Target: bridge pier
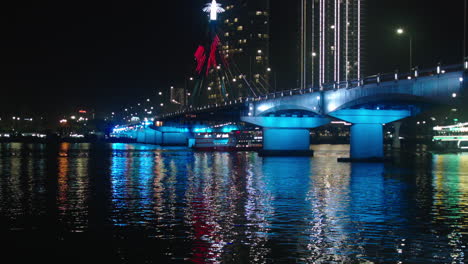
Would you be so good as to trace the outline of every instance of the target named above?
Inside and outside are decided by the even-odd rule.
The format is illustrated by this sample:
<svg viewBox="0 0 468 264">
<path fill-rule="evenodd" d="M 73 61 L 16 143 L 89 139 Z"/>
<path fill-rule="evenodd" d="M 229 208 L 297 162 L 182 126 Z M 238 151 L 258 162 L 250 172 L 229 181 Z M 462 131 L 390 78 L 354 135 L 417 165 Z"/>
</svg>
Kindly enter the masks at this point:
<svg viewBox="0 0 468 264">
<path fill-rule="evenodd" d="M 275 117 L 271 116 L 265 117 L 259 116 L 261 117 L 242 117 L 241 120 L 255 125 L 263 127 L 263 149 L 259 151 L 259 156 L 313 156 L 313 152 L 310 148 L 310 134 L 309 129 L 324 125 L 330 122 L 330 119 L 318 116 L 312 117 Z"/>
<path fill-rule="evenodd" d="M 350 157 L 353 159 L 370 159 L 375 158 L 382 159 L 384 158 L 383 143 L 383 125 L 378 123 L 379 124 L 364 124 L 354 124 L 351 126 L 350 145 Z"/>
<path fill-rule="evenodd" d="M 310 148 L 310 133 L 308 129 L 304 129 L 284 128 L 263 128 L 263 149 L 259 152 L 260 156 L 313 156 L 313 152 Z"/>
<path fill-rule="evenodd" d="M 383 140 L 383 125 L 389 123 L 405 118 L 411 115 L 410 110 L 383 110 L 361 109 L 346 109 L 330 113 L 330 115 L 353 124 L 351 128 L 350 143 L 350 158 L 339 158 L 338 161 L 361 161 L 365 162 L 376 161 L 383 161 L 385 160 Z"/>
<path fill-rule="evenodd" d="M 401 148 L 400 137 L 401 122 L 396 122 L 392 125 L 394 125 L 394 132 L 393 137 L 392 148 L 396 149 L 400 149 Z"/>
</svg>

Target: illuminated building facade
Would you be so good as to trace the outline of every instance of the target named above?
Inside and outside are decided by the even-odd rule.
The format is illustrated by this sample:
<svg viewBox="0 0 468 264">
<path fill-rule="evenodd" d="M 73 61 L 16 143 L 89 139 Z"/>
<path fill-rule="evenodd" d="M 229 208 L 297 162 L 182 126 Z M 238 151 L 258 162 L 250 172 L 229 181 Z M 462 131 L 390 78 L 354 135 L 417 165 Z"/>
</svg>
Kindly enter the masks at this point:
<svg viewBox="0 0 468 264">
<path fill-rule="evenodd" d="M 225 10 L 219 22 L 219 26 L 221 31 L 220 36 L 222 45 L 221 50 L 222 55 L 230 62 L 229 73 L 230 81 L 232 86 L 233 98 L 249 96 L 270 92 L 270 74 L 269 70 L 270 64 L 269 54 L 270 50 L 269 46 L 270 32 L 269 24 L 270 12 L 270 0 L 257 0 L 253 1 L 239 0 L 228 0 L 222 2 Z"/>
<path fill-rule="evenodd" d="M 339 82 L 358 79 L 362 77 L 364 72 L 363 63 L 363 35 L 364 21 L 363 16 L 365 8 L 365 0 L 312 0 L 305 3 L 311 11 L 312 19 L 312 27 L 305 33 L 313 35 L 307 38 L 312 40 L 312 84 L 316 86 L 326 83 Z"/>
</svg>

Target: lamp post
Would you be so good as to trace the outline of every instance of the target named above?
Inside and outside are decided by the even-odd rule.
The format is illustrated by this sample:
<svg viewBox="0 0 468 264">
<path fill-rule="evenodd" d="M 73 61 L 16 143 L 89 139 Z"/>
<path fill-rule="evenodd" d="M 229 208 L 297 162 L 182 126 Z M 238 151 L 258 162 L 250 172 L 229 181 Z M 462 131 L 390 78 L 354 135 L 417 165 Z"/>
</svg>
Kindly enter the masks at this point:
<svg viewBox="0 0 468 264">
<path fill-rule="evenodd" d="M 317 55 L 317 53 L 316 52 L 312 52 L 311 57 L 312 55 L 311 68 L 312 74 L 311 78 L 312 78 L 311 82 L 312 84 L 312 88 L 314 88 L 315 80 L 315 76 L 314 67 L 315 59 Z"/>
<path fill-rule="evenodd" d="M 272 70 L 269 66 L 267 69 L 267 73 L 271 73 L 273 74 L 273 78 L 274 86 L 273 84 L 274 90 L 275 93 L 277 91 L 276 78 L 276 72 L 272 72 Z"/>
<path fill-rule="evenodd" d="M 413 63 L 412 62 L 412 44 L 413 40 L 412 39 L 412 35 L 406 32 L 405 31 L 403 28 L 398 28 L 396 31 L 396 32 L 398 35 L 402 35 L 404 34 L 408 35 L 409 39 L 409 70 L 411 73 Z"/>
</svg>

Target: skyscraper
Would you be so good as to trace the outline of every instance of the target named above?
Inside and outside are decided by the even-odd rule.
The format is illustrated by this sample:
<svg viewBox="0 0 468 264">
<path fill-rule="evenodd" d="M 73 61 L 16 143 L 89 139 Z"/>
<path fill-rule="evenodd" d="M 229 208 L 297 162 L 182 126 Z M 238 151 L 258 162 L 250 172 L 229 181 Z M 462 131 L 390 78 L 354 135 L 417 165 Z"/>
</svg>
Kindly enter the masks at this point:
<svg viewBox="0 0 468 264">
<path fill-rule="evenodd" d="M 363 35 L 364 21 L 363 17 L 365 5 L 365 0 L 316 0 L 308 1 L 304 0 L 303 5 L 312 5 L 304 9 L 310 10 L 311 28 L 304 30 L 306 39 L 311 40 L 312 51 L 310 55 L 311 60 L 312 83 L 316 86 L 326 83 L 339 82 L 361 78 L 364 72 L 363 61 Z"/>
<path fill-rule="evenodd" d="M 269 46 L 270 32 L 269 24 L 270 12 L 270 7 L 269 0 L 228 0 L 220 2 L 226 7 L 219 25 L 222 32 L 220 36 L 222 45 L 221 52 L 230 63 L 231 81 L 235 81 L 235 88 L 233 91 L 236 97 L 265 93 L 270 90 L 269 54 L 270 50 Z"/>
</svg>

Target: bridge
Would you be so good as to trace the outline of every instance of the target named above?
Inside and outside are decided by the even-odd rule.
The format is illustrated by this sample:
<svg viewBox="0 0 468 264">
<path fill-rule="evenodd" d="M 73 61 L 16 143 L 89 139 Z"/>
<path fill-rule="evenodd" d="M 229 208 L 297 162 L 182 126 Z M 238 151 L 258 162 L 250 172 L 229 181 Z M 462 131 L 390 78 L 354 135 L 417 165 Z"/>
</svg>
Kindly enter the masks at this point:
<svg viewBox="0 0 468 264">
<path fill-rule="evenodd" d="M 152 129 L 158 131 L 166 130 L 172 133 L 184 133 L 187 139 L 197 129 L 208 128 L 204 124 L 216 122 L 233 122 L 240 121 L 262 127 L 264 132 L 263 155 L 311 155 L 309 129 L 319 127 L 329 123 L 335 118 L 351 123 L 350 158 L 354 160 L 384 159 L 383 144 L 383 125 L 398 121 L 407 117 L 416 115 L 436 105 L 459 105 L 465 96 L 467 89 L 468 61 L 461 65 L 442 66 L 405 73 L 378 74 L 358 80 L 324 85 L 320 87 L 309 87 L 305 89 L 295 89 L 267 94 L 254 98 L 250 97 L 216 104 L 194 107 L 158 116 Z"/>
</svg>

